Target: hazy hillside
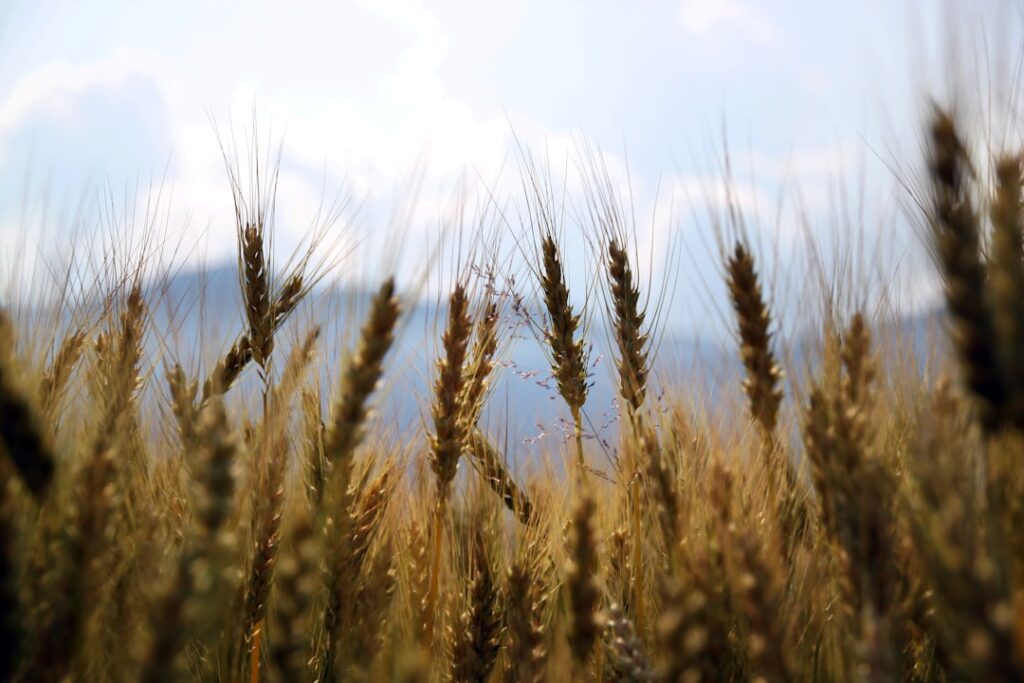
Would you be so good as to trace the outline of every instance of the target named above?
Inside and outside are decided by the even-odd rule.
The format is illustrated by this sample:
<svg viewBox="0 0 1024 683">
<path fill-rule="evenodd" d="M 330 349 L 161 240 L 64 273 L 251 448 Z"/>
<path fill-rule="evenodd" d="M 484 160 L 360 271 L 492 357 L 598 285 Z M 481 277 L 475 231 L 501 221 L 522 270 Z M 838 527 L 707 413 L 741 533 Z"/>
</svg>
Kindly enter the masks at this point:
<svg viewBox="0 0 1024 683">
<path fill-rule="evenodd" d="M 544 448 L 555 449 L 572 434 L 568 415 L 555 389 L 543 347 L 510 311 L 501 325 L 503 344 L 497 377 L 484 417 L 495 439 L 510 444 L 510 459 Z M 170 339 L 174 355 L 185 364 L 198 359 L 198 341 L 202 339 L 206 363 L 229 346 L 244 325 L 235 265 L 226 265 L 204 271 L 181 270 L 160 292 L 161 304 L 154 311 L 154 332 L 150 341 L 155 348 Z M 378 416 L 395 433 L 417 433 L 426 414 L 444 311 L 429 303 L 416 302 L 405 312 L 394 352 L 394 369 L 388 374 Z M 735 398 L 743 367 L 731 340 L 702 339 L 688 335 L 666 334 L 660 340 L 655 369 L 656 382 L 700 396 L 701 404 L 712 408 L 727 390 Z M 365 314 L 370 292 L 334 286 L 320 286 L 287 326 L 278 352 L 278 364 L 283 364 L 290 342 L 316 325 L 321 325 L 322 385 L 326 392 L 335 389 L 339 364 Z M 614 368 L 609 362 L 602 320 L 595 320 L 591 336 L 592 383 L 586 406 L 588 438 L 606 441 L 605 448 L 615 448 L 618 420 Z M 877 333 L 882 337 L 895 333 L 903 336 L 922 367 L 941 313 L 933 311 L 904 318 Z M 787 344 L 794 367 L 801 373 L 818 370 L 820 342 L 816 333 Z M 259 395 L 259 382 L 253 367 L 245 372 L 236 395 L 254 401 Z"/>
</svg>

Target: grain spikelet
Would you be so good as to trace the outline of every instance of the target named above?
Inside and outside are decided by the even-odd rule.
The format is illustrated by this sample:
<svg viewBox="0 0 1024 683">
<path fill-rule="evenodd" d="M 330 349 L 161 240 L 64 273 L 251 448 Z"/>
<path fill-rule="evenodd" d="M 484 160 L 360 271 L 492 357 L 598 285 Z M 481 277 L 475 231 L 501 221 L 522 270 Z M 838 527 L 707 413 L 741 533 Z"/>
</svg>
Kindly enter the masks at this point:
<svg viewBox="0 0 1024 683">
<path fill-rule="evenodd" d="M 468 300 L 465 288 L 459 283 L 449 297 L 447 326 L 442 338 L 443 356 L 437 360 L 437 375 L 434 386 L 434 402 L 431 409 L 435 431 L 430 438 L 430 465 L 436 477 L 438 506 L 443 506 L 447 501 L 450 489 L 466 439 L 461 402 L 465 380 L 464 366 L 469 338 L 472 328 L 468 310 Z"/>
<path fill-rule="evenodd" d="M 506 610 L 509 635 L 506 680 L 518 683 L 538 683 L 544 679 L 548 655 L 546 640 L 546 625 L 544 616 L 547 600 L 543 577 L 535 565 L 526 558 L 520 558 L 514 563 L 509 571 L 506 590 L 507 602 Z"/>
<path fill-rule="evenodd" d="M 552 369 L 559 391 L 569 408 L 573 418 L 577 451 L 577 466 L 580 473 L 584 472 L 585 464 L 582 443 L 582 408 L 586 401 L 588 390 L 588 356 L 583 337 L 576 339 L 576 334 L 581 325 L 581 317 L 573 311 L 569 298 L 569 293 L 557 244 L 553 236 L 549 232 L 541 238 L 542 268 L 540 282 L 544 303 L 549 318 L 545 338 L 551 351 Z"/>
<path fill-rule="evenodd" d="M 569 637 L 569 644 L 575 664 L 580 670 L 585 670 L 603 625 L 603 618 L 600 612 L 601 595 L 597 580 L 598 565 L 597 544 L 594 527 L 595 523 L 596 505 L 590 493 L 584 493 L 576 503 L 571 520 L 571 556 L 566 575 L 566 583 L 572 615 Z"/>
<path fill-rule="evenodd" d="M 932 192 L 929 218 L 931 222 L 935 251 L 941 267 L 946 289 L 946 300 L 953 323 L 953 340 L 960 357 L 966 383 L 977 400 L 979 419 L 985 429 L 992 431 L 998 426 L 1006 394 L 1006 390 L 999 364 L 992 310 L 981 253 L 979 218 L 971 201 L 968 183 L 969 161 L 953 120 L 947 113 L 936 110 L 931 123 L 929 153 L 929 167 Z"/>
<path fill-rule="evenodd" d="M 338 396 L 331 412 L 330 424 L 325 433 L 323 443 L 323 455 L 326 467 L 339 479 L 333 486 L 340 490 L 348 487 L 354 452 L 363 439 L 365 423 L 369 415 L 368 400 L 380 381 L 383 371 L 383 361 L 394 340 L 394 331 L 400 311 L 393 278 L 388 278 L 373 297 L 369 316 L 361 331 L 355 352 L 347 361 L 342 372 Z M 323 479 L 323 475 L 314 475 L 314 485 Z M 319 500 L 323 492 L 315 489 L 314 498 Z"/>
<path fill-rule="evenodd" d="M 727 261 L 728 287 L 734 310 L 737 316 L 741 356 L 747 374 L 742 386 L 748 398 L 750 413 L 768 439 L 772 439 L 776 426 L 778 413 L 782 398 L 781 379 L 782 375 L 771 348 L 770 314 L 764 299 L 752 255 L 741 242 L 737 242 Z"/>
<path fill-rule="evenodd" d="M 458 683 L 485 683 L 494 667 L 497 657 L 503 623 L 498 587 L 492 562 L 482 532 L 478 531 L 473 537 L 471 554 L 472 572 L 467 583 L 465 605 L 457 619 L 453 635 L 452 680 Z"/>
<path fill-rule="evenodd" d="M 57 407 L 67 388 L 68 383 L 84 349 L 86 334 L 84 330 L 78 330 L 65 337 L 52 361 L 44 373 L 39 386 L 39 405 L 42 414 L 48 416 L 52 421 Z"/>
<path fill-rule="evenodd" d="M 0 361 L 0 437 L 4 452 L 27 487 L 40 500 L 46 493 L 54 474 L 55 464 L 47 439 L 34 409 L 15 376 L 10 360 L 5 355 Z"/>
<path fill-rule="evenodd" d="M 626 251 L 616 239 L 610 239 L 608 246 L 607 267 L 613 314 L 613 328 L 615 343 L 618 350 L 617 366 L 619 378 L 619 392 L 625 402 L 630 415 L 636 414 L 644 403 L 647 388 L 648 364 L 648 335 L 644 327 L 645 312 L 641 306 L 638 291 Z"/>
</svg>

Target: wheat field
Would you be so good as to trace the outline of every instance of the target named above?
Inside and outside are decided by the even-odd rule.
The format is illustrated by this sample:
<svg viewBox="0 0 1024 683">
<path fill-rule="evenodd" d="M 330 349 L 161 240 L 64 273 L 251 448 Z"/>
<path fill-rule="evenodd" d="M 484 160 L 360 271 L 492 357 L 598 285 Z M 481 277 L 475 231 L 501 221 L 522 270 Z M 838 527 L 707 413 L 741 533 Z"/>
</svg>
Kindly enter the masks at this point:
<svg viewBox="0 0 1024 683">
<path fill-rule="evenodd" d="M 1024 373 L 1024 250 L 1020 155 L 971 158 L 954 116 L 937 109 L 927 124 L 920 220 L 945 289 L 947 345 L 919 372 L 910 372 L 878 342 L 879 323 L 867 309 L 825 320 L 819 364 L 807 381 L 787 383 L 778 327 L 755 249 L 740 235 L 721 246 L 721 263 L 743 376 L 741 401 L 720 420 L 706 419 L 690 396 L 652 389 L 659 324 L 628 233 L 612 212 L 595 211 L 589 235 L 600 295 L 570 293 L 571 269 L 550 197 L 535 184 L 523 216 L 536 307 L 524 314 L 523 293 L 482 285 L 471 273 L 492 270 L 502 257 L 480 249 L 443 294 L 430 387 L 418 435 L 390 434 L 373 417 L 396 362 L 393 347 L 413 293 L 382 277 L 322 393 L 313 379 L 326 356 L 316 324 L 285 341 L 280 332 L 315 286 L 322 267 L 311 253 L 282 268 L 275 264 L 263 202 L 237 202 L 238 281 L 244 326 L 214 364 L 187 363 L 149 342 L 154 303 L 140 261 L 110 275 L 98 313 L 82 306 L 89 283 L 69 283 L 59 324 L 48 326 L 8 305 L 0 325 L 0 681 L 871 681 L 1024 681 Z M 482 417 L 489 400 L 511 321 L 526 318 L 549 362 L 552 384 L 570 419 L 564 441 L 549 442 L 539 464 L 525 468 Z M 600 459 L 585 422 L 593 337 L 600 319 L 611 342 L 620 416 L 612 463 Z M 993 167 L 993 188 L 979 182 L 976 167 Z"/>
</svg>

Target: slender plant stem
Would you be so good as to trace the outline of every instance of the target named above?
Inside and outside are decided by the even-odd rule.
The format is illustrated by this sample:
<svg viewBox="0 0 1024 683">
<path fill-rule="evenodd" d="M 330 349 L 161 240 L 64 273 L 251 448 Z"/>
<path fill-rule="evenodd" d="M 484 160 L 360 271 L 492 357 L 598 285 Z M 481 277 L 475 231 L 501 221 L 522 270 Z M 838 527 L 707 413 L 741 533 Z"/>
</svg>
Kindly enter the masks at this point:
<svg viewBox="0 0 1024 683">
<path fill-rule="evenodd" d="M 432 559 L 430 581 L 427 597 L 427 608 L 426 612 L 429 620 L 426 630 L 426 640 L 428 648 L 433 644 L 436 618 L 435 614 L 437 602 L 441 564 L 441 558 L 443 545 L 442 540 L 444 528 L 443 522 L 445 507 L 444 499 L 439 499 L 435 508 L 432 549 Z"/>
<path fill-rule="evenodd" d="M 633 560 L 634 582 L 634 611 L 635 627 L 638 634 L 644 634 L 645 616 L 643 599 L 644 585 L 642 547 L 643 533 L 642 529 L 640 473 L 639 466 L 630 487 L 633 528 Z"/>
<path fill-rule="evenodd" d="M 581 410 L 577 407 L 571 407 L 571 413 L 574 425 L 574 433 L 576 448 L 576 464 L 578 473 L 581 480 L 585 481 L 587 477 L 586 465 L 583 446 L 583 440 L 582 419 Z"/>
</svg>

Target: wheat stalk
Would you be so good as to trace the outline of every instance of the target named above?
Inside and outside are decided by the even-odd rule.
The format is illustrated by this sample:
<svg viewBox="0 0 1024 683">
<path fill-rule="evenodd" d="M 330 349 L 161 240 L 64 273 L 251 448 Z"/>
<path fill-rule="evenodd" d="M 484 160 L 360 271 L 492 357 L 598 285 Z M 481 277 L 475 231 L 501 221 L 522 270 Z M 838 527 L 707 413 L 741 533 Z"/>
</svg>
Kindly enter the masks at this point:
<svg viewBox="0 0 1024 683">
<path fill-rule="evenodd" d="M 434 400 L 431 410 L 435 432 L 429 436 L 430 454 L 430 466 L 435 475 L 436 489 L 433 524 L 431 576 L 426 605 L 427 619 L 427 643 L 433 642 L 440 579 L 444 516 L 450 495 L 451 486 L 456 474 L 458 462 L 466 442 L 465 425 L 461 401 L 466 379 L 464 366 L 471 329 L 471 323 L 468 311 L 468 297 L 464 286 L 460 282 L 449 297 L 447 323 L 442 339 L 443 354 L 437 361 L 437 375 L 434 385 Z"/>
</svg>

